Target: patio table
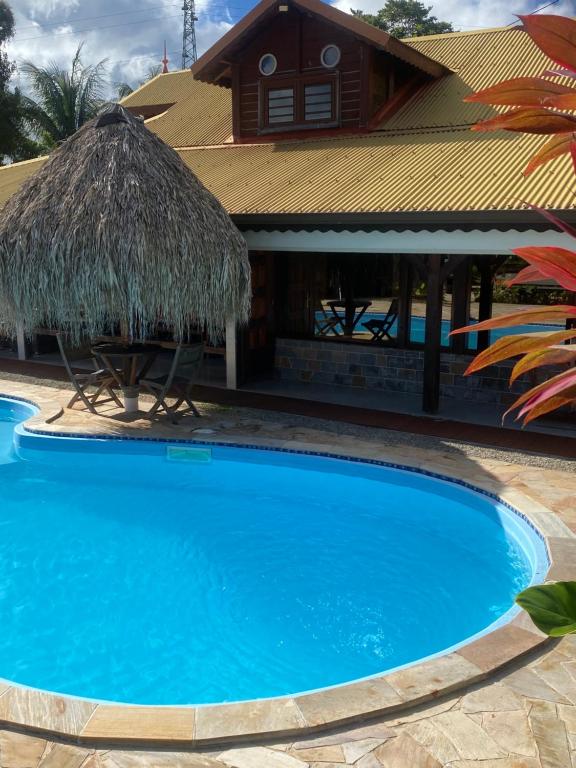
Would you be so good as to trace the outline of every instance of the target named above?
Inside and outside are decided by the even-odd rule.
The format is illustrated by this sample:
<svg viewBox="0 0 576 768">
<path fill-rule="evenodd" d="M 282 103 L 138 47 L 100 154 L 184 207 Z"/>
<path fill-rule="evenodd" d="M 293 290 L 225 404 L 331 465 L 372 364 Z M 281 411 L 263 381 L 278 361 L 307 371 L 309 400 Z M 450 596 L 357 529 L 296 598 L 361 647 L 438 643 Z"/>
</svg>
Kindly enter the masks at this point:
<svg viewBox="0 0 576 768">
<path fill-rule="evenodd" d="M 354 331 L 367 309 L 371 306 L 372 302 L 366 299 L 340 299 L 338 300 L 332 300 L 327 302 L 327 306 L 329 306 L 334 316 L 339 322 L 344 335 L 348 336 L 352 336 Z M 344 315 L 338 312 L 338 308 L 344 310 Z"/>
<path fill-rule="evenodd" d="M 126 413 L 138 411 L 139 381 L 147 373 L 161 349 L 159 345 L 137 343 L 133 344 L 101 343 L 93 346 L 91 350 L 96 359 L 102 361 L 103 367 L 108 369 L 123 392 Z"/>
</svg>

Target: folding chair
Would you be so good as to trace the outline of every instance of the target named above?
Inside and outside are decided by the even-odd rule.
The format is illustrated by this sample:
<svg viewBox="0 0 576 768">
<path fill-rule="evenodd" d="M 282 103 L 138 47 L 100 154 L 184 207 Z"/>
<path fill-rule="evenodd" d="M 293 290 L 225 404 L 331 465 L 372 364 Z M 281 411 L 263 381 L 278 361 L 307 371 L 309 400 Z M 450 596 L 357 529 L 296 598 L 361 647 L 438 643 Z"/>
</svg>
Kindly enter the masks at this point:
<svg viewBox="0 0 576 768">
<path fill-rule="evenodd" d="M 157 398 L 154 404 L 148 412 L 148 416 L 152 416 L 163 409 L 173 423 L 177 423 L 176 412 L 185 401 L 188 408 L 181 412 L 182 416 L 189 408 L 195 416 L 199 417 L 200 413 L 191 399 L 191 389 L 196 380 L 203 361 L 204 353 L 204 344 L 198 344 L 188 347 L 179 345 L 175 351 L 171 367 L 168 374 L 153 378 L 145 378 L 140 380 L 140 385 Z M 167 399 L 170 393 L 175 394 L 177 398 L 176 403 L 169 407 Z"/>
<path fill-rule="evenodd" d="M 340 318 L 328 315 L 323 306 L 321 306 L 319 312 L 322 317 L 315 317 L 315 329 L 318 336 L 341 335 L 340 329 L 342 324 Z"/>
<path fill-rule="evenodd" d="M 76 349 L 66 348 L 62 334 L 56 334 L 58 346 L 69 378 L 76 392 L 67 405 L 70 409 L 80 399 L 92 413 L 96 413 L 95 402 L 108 402 L 112 400 L 121 408 L 122 403 L 112 388 L 115 382 L 113 374 L 106 367 L 99 367 L 99 362 L 91 353 L 87 353 L 87 345 L 82 345 Z M 71 361 L 88 358 L 92 357 L 95 367 L 95 371 L 84 373 L 77 373 L 72 370 Z M 104 400 L 98 400 L 105 391 L 110 396 Z M 95 388 L 95 393 L 90 394 L 86 391 L 90 388 Z"/>
<path fill-rule="evenodd" d="M 387 339 L 391 341 L 393 340 L 390 334 L 390 330 L 397 319 L 398 313 L 398 300 L 393 298 L 386 315 L 382 320 L 376 319 L 372 319 L 362 324 L 372 335 L 371 342 L 381 342 Z"/>
</svg>

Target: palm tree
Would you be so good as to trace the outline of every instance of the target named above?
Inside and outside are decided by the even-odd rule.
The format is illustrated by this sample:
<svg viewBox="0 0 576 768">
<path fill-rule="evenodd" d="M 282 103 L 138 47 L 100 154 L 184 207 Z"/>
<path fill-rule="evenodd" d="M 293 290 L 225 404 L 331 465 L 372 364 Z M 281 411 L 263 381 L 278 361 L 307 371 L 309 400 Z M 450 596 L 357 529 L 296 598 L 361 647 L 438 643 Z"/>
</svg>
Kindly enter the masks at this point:
<svg viewBox="0 0 576 768">
<path fill-rule="evenodd" d="M 81 58 L 82 43 L 80 44 L 73 59 L 70 72 L 61 68 L 54 62 L 45 67 L 39 67 L 29 61 L 24 62 L 20 70 L 27 75 L 32 90 L 36 98 L 25 98 L 26 117 L 32 128 L 46 149 L 51 149 L 73 134 L 86 122 L 95 116 L 102 105 L 105 86 L 106 59 L 94 65 L 83 65 Z"/>
</svg>

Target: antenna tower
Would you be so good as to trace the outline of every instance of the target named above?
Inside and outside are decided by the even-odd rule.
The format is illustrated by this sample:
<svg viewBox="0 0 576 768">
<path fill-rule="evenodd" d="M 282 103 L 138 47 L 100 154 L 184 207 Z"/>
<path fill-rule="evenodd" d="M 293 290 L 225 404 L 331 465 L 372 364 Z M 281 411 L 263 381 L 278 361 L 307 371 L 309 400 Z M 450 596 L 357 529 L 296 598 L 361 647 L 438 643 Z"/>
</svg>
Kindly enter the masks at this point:
<svg viewBox="0 0 576 768">
<path fill-rule="evenodd" d="M 195 0 L 183 0 L 183 4 L 182 9 L 184 13 L 182 54 L 182 69 L 188 69 L 197 59 L 197 53 L 195 29 L 195 23 L 198 19 L 195 13 Z"/>
</svg>

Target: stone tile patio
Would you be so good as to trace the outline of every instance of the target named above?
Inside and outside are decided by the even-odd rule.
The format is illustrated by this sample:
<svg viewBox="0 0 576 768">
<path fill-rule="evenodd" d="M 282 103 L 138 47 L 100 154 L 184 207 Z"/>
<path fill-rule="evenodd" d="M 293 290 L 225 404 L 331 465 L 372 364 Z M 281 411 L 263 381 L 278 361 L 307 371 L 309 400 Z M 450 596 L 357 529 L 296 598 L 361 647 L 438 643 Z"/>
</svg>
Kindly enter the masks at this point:
<svg viewBox="0 0 576 768">
<path fill-rule="evenodd" d="M 97 750 L 0 728 L 0 768 L 164 768 L 333 768 L 352 765 L 365 768 L 576 768 L 576 636 L 550 642 L 482 683 L 388 717 L 382 717 L 286 743 L 234 741 L 209 751 L 137 751 L 118 748 Z M 57 418 L 49 427 L 55 431 L 100 434 L 137 434 L 145 428 L 147 433 L 174 440 L 194 437 L 296 447 L 309 447 L 343 453 L 362 442 L 367 454 L 387 460 L 429 468 L 488 487 L 512 501 L 516 492 L 532 500 L 534 515 L 543 503 L 571 530 L 576 531 L 576 478 L 573 463 L 530 456 L 511 456 L 477 447 L 454 444 L 420 447 L 409 439 L 388 441 L 382 432 L 367 430 L 342 434 L 309 420 L 213 407 L 200 407 L 205 417 L 200 422 L 186 418 L 176 428 L 161 419 L 151 427 L 143 419 L 130 419 L 103 408 L 102 416 L 94 417 L 78 411 L 61 413 L 61 405 L 69 397 L 67 389 L 11 379 L 0 380 L 0 392 L 34 399 Z M 211 435 L 194 433 L 197 428 L 215 430 Z M 0 719 L 4 695 L 0 690 Z M 565 557 L 574 558 L 571 549 Z"/>
</svg>

